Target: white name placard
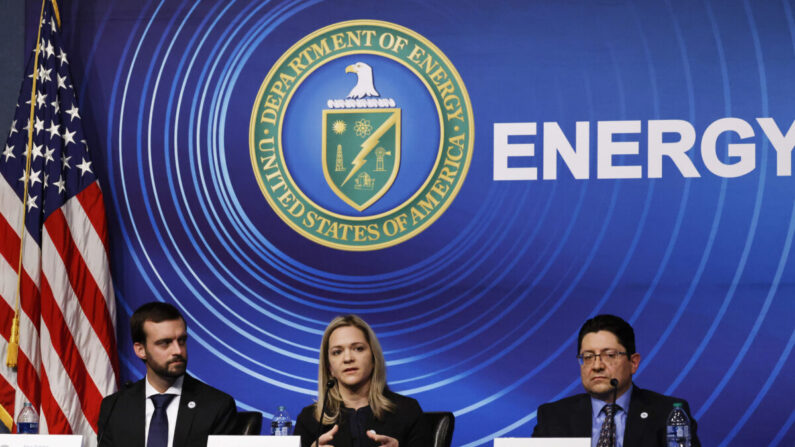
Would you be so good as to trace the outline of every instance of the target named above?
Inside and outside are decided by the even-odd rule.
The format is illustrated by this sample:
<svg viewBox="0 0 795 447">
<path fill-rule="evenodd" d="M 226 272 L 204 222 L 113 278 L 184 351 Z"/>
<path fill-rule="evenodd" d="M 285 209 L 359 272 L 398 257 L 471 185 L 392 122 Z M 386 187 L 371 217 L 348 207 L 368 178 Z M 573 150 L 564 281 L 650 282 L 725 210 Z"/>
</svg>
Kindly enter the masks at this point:
<svg viewBox="0 0 795 447">
<path fill-rule="evenodd" d="M 0 434 L 0 447 L 83 447 L 83 435 L 43 435 L 21 434 Z"/>
<path fill-rule="evenodd" d="M 258 436 L 236 435 L 209 435 L 207 447 L 300 447 L 300 436 Z"/>
<path fill-rule="evenodd" d="M 494 447 L 591 447 L 591 438 L 494 438 Z"/>
</svg>

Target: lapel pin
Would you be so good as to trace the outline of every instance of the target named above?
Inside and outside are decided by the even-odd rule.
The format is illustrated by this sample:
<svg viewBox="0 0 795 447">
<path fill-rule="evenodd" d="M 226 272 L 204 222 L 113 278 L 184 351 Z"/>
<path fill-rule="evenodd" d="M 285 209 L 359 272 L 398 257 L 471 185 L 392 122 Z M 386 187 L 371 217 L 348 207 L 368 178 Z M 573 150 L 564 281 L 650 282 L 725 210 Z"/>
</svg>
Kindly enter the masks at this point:
<svg viewBox="0 0 795 447">
<path fill-rule="evenodd" d="M 189 401 L 187 405 L 188 408 L 192 409 L 196 407 L 196 405 L 195 401 Z"/>
<path fill-rule="evenodd" d="M 642 412 L 640 415 L 641 419 L 647 419 L 649 415 L 648 414 L 647 412 Z"/>
</svg>

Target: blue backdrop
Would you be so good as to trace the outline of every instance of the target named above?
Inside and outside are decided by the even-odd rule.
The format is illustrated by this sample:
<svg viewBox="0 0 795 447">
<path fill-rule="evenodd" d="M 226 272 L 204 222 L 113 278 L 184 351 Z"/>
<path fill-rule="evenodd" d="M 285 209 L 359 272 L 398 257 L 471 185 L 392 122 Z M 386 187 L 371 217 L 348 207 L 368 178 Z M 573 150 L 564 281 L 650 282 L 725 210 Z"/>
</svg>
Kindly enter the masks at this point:
<svg viewBox="0 0 795 447">
<path fill-rule="evenodd" d="M 575 337 L 582 320 L 597 313 L 617 313 L 635 325 L 642 360 L 637 385 L 689 399 L 704 445 L 794 445 L 795 260 L 791 253 L 795 219 L 795 180 L 778 172 L 778 156 L 755 119 L 771 116 L 784 134 L 795 117 L 795 8 L 791 1 L 477 1 L 397 2 L 343 1 L 61 1 L 63 24 L 88 139 L 108 203 L 113 274 L 120 311 L 118 327 L 124 378 L 137 380 L 144 368 L 131 351 L 126 319 L 136 306 L 153 299 L 175 303 L 185 313 L 190 330 L 190 373 L 234 395 L 240 407 L 270 414 L 283 403 L 294 417 L 316 395 L 317 351 L 324 326 L 337 314 L 357 312 L 374 326 L 386 353 L 390 387 L 418 399 L 425 410 L 451 410 L 457 415 L 454 445 L 490 445 L 494 436 L 530 436 L 539 404 L 581 391 Z M 349 253 L 318 245 L 289 228 L 260 193 L 249 155 L 249 121 L 260 84 L 279 57 L 301 38 L 327 25 L 350 19 L 381 19 L 413 30 L 437 46 L 457 69 L 469 93 L 474 116 L 475 140 L 470 170 L 457 197 L 443 215 L 419 235 L 391 248 Z M 495 181 L 495 123 L 538 122 L 537 136 L 511 137 L 510 143 L 535 143 L 534 157 L 514 157 L 508 165 L 542 168 L 543 122 L 556 122 L 573 145 L 576 121 L 590 122 L 590 179 L 576 179 L 559 160 L 557 180 Z M 689 121 L 696 133 L 695 148 L 687 153 L 701 177 L 685 178 L 671 161 L 664 161 L 662 178 L 648 178 L 647 121 L 664 119 Z M 752 138 L 727 135 L 718 139 L 718 156 L 729 164 L 728 143 L 754 143 L 755 169 L 734 179 L 718 176 L 706 168 L 698 147 L 706 128 L 725 116 L 743 119 L 754 129 Z M 638 154 L 615 157 L 615 164 L 642 166 L 640 179 L 597 179 L 597 122 L 640 121 L 638 131 L 615 140 L 639 142 Z"/>
</svg>

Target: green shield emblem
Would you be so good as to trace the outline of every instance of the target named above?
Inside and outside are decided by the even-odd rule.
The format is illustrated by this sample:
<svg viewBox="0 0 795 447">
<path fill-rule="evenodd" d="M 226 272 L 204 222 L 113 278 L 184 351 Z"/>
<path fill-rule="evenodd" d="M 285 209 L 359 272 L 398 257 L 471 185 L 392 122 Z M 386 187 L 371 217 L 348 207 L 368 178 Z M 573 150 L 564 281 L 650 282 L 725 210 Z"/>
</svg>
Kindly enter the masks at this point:
<svg viewBox="0 0 795 447">
<path fill-rule="evenodd" d="M 414 31 L 392 23 L 374 20 L 354 20 L 332 24 L 312 32 L 294 44 L 277 60 L 260 87 L 251 117 L 249 139 L 251 161 L 257 181 L 268 203 L 284 223 L 309 240 L 330 248 L 355 251 L 379 250 L 405 242 L 428 228 L 449 208 L 462 186 L 470 166 L 474 145 L 474 119 L 471 102 L 460 75 L 450 61 L 432 42 Z M 411 124 L 411 137 L 427 148 L 438 147 L 432 167 L 426 173 L 428 157 L 424 166 L 401 165 L 402 111 L 393 97 L 381 95 L 375 87 L 373 69 L 380 70 L 383 61 L 393 68 L 378 73 L 383 92 L 403 98 L 411 92 L 417 104 L 433 105 L 438 114 L 438 132 L 423 130 L 423 125 L 412 112 L 405 117 Z M 325 187 L 311 176 L 292 176 L 288 160 L 293 153 L 303 161 L 306 154 L 317 153 L 318 141 L 307 143 L 306 138 L 284 140 L 284 129 L 306 128 L 307 138 L 321 129 L 306 122 L 306 112 L 317 113 L 322 107 L 322 167 L 327 184 L 350 209 L 328 193 L 313 199 L 304 188 L 310 187 L 313 193 Z M 330 81 L 335 76 L 343 76 L 336 64 L 334 72 L 319 69 L 341 58 L 353 63 L 345 67 L 345 73 L 356 73 L 356 83 L 345 97 L 340 83 Z M 425 91 L 393 91 L 410 81 L 402 78 L 388 79 L 400 70 L 425 86 Z M 424 180 L 414 189 L 397 179 L 399 169 Z M 296 104 L 292 99 L 298 91 L 306 91 L 310 100 Z M 336 90 L 319 91 L 316 86 L 327 81 Z M 405 197 L 393 197 L 387 192 L 399 186 Z M 314 75 L 313 88 L 304 90 L 305 82 Z M 306 169 L 306 165 L 294 164 L 292 170 Z"/>
<path fill-rule="evenodd" d="M 361 212 L 377 201 L 389 190 L 398 173 L 400 158 L 400 130 L 401 114 L 399 108 L 376 108 L 372 109 L 333 109 L 323 110 L 322 122 L 323 128 L 322 160 L 324 176 L 327 182 L 336 195 L 356 210 Z"/>
</svg>

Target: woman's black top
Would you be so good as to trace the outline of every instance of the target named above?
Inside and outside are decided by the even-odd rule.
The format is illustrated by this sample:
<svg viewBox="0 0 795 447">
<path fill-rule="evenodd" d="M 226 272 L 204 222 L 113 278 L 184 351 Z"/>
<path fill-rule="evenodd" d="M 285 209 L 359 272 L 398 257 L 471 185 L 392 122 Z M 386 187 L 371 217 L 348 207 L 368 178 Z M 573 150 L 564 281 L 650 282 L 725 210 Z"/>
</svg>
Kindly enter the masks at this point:
<svg viewBox="0 0 795 447">
<path fill-rule="evenodd" d="M 385 396 L 396 405 L 395 411 L 385 413 L 383 420 L 376 420 L 369 406 L 355 410 L 345 408 L 341 409 L 338 422 L 339 428 L 331 443 L 336 447 L 373 447 L 378 446 L 372 439 L 366 436 L 366 431 L 373 430 L 378 434 L 390 436 L 398 440 L 400 447 L 425 447 L 431 445 L 431 429 L 422 417 L 422 410 L 416 400 L 386 390 Z M 315 440 L 320 428 L 321 435 L 332 429 L 333 424 L 320 427 L 314 416 L 315 404 L 303 408 L 297 419 L 294 434 L 301 437 L 301 443 L 303 447 L 310 447 Z"/>
</svg>

